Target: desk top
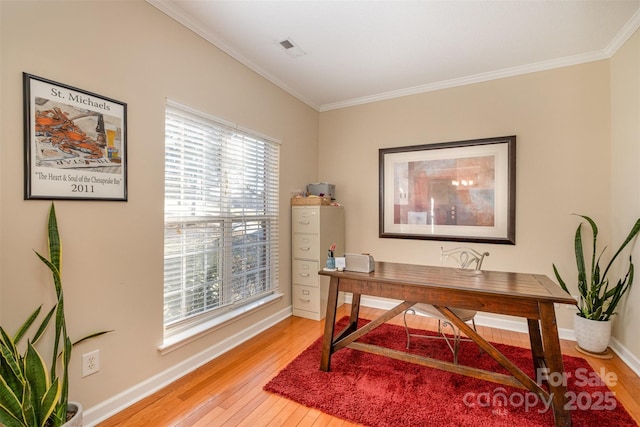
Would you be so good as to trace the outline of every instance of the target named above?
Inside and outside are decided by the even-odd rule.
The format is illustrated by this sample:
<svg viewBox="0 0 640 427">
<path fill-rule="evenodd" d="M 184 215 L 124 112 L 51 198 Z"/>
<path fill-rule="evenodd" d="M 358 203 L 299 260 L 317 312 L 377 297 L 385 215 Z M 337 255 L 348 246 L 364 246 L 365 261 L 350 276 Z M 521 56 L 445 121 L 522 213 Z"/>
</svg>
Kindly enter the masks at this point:
<svg viewBox="0 0 640 427">
<path fill-rule="evenodd" d="M 567 304 L 577 304 L 573 298 L 545 275 L 536 274 L 466 269 L 446 267 L 384 262 L 377 261 L 375 265 L 375 270 L 370 273 L 364 273 L 349 271 L 320 271 L 319 274 L 344 279 L 349 279 L 358 281 L 412 285 L 434 289 L 443 289 L 461 291 L 470 295 L 499 295 L 539 301 Z"/>
</svg>

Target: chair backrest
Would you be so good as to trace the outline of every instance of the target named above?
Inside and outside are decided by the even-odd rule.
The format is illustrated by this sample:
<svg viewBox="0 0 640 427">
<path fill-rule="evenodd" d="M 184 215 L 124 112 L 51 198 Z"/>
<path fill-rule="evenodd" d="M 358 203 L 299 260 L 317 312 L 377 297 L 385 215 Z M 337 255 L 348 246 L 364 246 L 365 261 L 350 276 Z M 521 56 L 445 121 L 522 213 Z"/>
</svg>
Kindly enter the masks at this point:
<svg viewBox="0 0 640 427">
<path fill-rule="evenodd" d="M 468 268 L 473 268 L 476 270 L 481 270 L 482 264 L 485 257 L 489 256 L 489 252 L 485 252 L 481 253 L 469 247 L 460 247 L 448 250 L 441 247 L 441 259 L 442 265 L 452 265 L 455 263 L 458 267 L 467 269 Z"/>
</svg>

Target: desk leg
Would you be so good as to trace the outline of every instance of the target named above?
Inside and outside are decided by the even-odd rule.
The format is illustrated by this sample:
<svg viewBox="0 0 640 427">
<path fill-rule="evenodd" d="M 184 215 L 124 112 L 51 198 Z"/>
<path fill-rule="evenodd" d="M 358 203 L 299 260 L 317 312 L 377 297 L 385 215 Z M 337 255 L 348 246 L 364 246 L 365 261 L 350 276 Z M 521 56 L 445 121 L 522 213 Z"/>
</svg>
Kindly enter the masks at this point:
<svg viewBox="0 0 640 427">
<path fill-rule="evenodd" d="M 352 302 L 350 318 L 349 322 L 348 333 L 356 331 L 358 326 L 359 312 L 360 307 L 361 295 L 353 293 L 352 296 Z"/>
<path fill-rule="evenodd" d="M 548 381 L 549 390 L 552 401 L 556 426 L 560 426 L 567 427 L 571 426 L 571 419 L 570 414 L 565 407 L 567 401 L 566 397 L 567 389 L 565 382 L 558 379 L 563 378 L 564 370 L 560 344 L 554 307 L 553 303 L 539 303 L 540 322 L 544 355 L 549 374 L 556 373 L 560 374 L 559 378 L 553 377 L 553 381 Z M 532 349 L 534 344 L 532 337 Z"/>
<path fill-rule="evenodd" d="M 327 310 L 325 320 L 325 328 L 323 340 L 320 369 L 326 372 L 330 370 L 330 361 L 333 350 L 333 343 L 336 315 L 338 296 L 339 279 L 335 277 L 331 277 L 328 293 Z"/>
<path fill-rule="evenodd" d="M 542 339 L 540 331 L 539 320 L 537 319 L 527 319 L 530 340 L 534 371 L 537 379 L 539 377 L 538 373 L 540 369 L 546 368 L 546 363 L 544 357 L 544 352 L 542 343 Z"/>
</svg>

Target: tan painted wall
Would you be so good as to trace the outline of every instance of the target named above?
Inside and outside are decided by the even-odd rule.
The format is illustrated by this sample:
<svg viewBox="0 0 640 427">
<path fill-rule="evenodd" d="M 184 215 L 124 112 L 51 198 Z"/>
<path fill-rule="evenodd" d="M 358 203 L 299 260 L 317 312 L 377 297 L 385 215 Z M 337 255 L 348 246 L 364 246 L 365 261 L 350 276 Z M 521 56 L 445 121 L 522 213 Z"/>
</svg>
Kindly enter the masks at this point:
<svg viewBox="0 0 640 427">
<path fill-rule="evenodd" d="M 318 113 L 251 71 L 142 0 L 121 2 L 1 1 L 2 116 L 0 126 L 1 237 L 0 323 L 12 333 L 38 304 L 52 305 L 50 278 L 44 266 L 36 258 L 32 249 L 46 253 L 45 230 L 49 201 L 23 201 L 23 130 L 22 71 L 128 103 L 129 202 L 57 201 L 56 205 L 64 248 L 63 272 L 70 335 L 75 338 L 100 329 L 115 329 L 114 333 L 77 347 L 73 357 L 71 396 L 89 408 L 208 348 L 258 320 L 290 306 L 290 224 L 289 192 L 317 179 L 317 169 L 317 144 Z M 282 301 L 164 357 L 156 350 L 163 338 L 163 229 L 164 109 L 167 98 L 281 140 L 281 288 L 285 295 Z M 100 348 L 101 371 L 97 374 L 80 379 L 80 354 Z"/>
<path fill-rule="evenodd" d="M 612 181 L 611 192 L 612 196 L 611 219 L 612 250 L 617 250 L 617 246 L 623 241 L 636 219 L 640 217 L 640 133 L 640 30 L 636 32 L 614 56 L 611 61 L 612 123 L 612 161 L 611 165 Z M 614 335 L 636 358 L 640 358 L 640 342 L 637 338 L 638 334 L 637 327 L 640 323 L 640 280 L 636 269 L 636 279 L 625 303 L 619 307 L 619 314 L 614 321 Z M 618 267 L 617 274 L 610 278 L 615 279 L 626 273 L 627 264 L 626 255 Z M 636 266 L 640 261 L 640 244 L 635 244 L 632 254 Z"/>
<path fill-rule="evenodd" d="M 378 149 L 383 148 L 509 135 L 517 135 L 517 218 L 516 245 L 472 245 L 490 253 L 483 266 L 488 269 L 542 273 L 553 277 L 552 263 L 556 263 L 565 276 L 572 276 L 574 268 L 572 241 L 578 221 L 571 213 L 587 213 L 600 221 L 606 239 L 610 212 L 610 119 L 609 62 L 602 61 L 582 65 L 520 76 L 321 113 L 320 124 L 320 178 L 336 183 L 338 196 L 345 206 L 347 251 L 352 252 L 369 252 L 378 260 L 424 263 L 439 263 L 439 246 L 457 244 L 453 242 L 378 238 Z M 561 327 L 572 328 L 571 309 L 560 309 L 558 315 Z"/>
</svg>

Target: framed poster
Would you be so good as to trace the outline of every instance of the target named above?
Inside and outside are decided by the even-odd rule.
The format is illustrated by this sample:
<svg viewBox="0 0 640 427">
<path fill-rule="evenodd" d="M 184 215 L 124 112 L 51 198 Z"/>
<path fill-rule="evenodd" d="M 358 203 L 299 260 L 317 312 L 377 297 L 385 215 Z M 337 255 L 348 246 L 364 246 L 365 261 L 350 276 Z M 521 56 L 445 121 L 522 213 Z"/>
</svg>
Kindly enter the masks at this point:
<svg viewBox="0 0 640 427">
<path fill-rule="evenodd" d="M 25 199 L 77 199 L 127 201 L 127 154 L 126 104 L 103 96 L 31 75 L 23 72 L 25 156 Z"/>
<path fill-rule="evenodd" d="M 515 244 L 515 136 L 501 137 L 413 146 L 379 149 L 379 236 L 385 238 L 431 239 L 436 240 Z"/>
</svg>

